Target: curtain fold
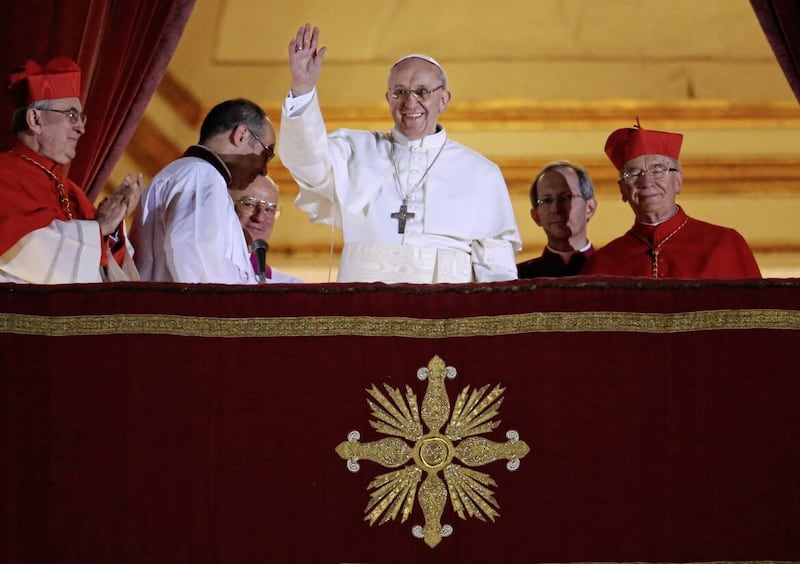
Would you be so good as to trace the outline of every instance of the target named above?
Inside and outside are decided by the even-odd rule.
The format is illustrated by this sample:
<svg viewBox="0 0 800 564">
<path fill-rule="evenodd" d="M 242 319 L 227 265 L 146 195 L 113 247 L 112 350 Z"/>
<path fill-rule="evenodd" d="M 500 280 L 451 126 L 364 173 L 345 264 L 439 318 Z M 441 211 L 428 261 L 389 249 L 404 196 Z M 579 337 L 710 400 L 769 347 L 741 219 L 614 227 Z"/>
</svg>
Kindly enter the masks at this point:
<svg viewBox="0 0 800 564">
<path fill-rule="evenodd" d="M 796 98 L 800 101 L 800 3 L 796 0 L 751 0 L 751 4 L 769 43 L 779 63 Z"/>
<path fill-rule="evenodd" d="M 89 117 L 86 132 L 78 146 L 78 153 L 70 168 L 69 177 L 86 190 L 91 200 L 98 195 L 130 139 L 172 56 L 194 6 L 196 0 L 128 0 L 122 2 L 103 0 L 0 0 L 0 9 L 4 15 L 0 28 L 4 41 L 4 48 L 0 61 L 5 80 L 12 69 L 31 58 L 42 64 L 56 55 L 69 55 L 81 66 L 85 110 Z M 10 117 L 14 104 L 5 95 L 2 105 L 3 114 Z M 3 149 L 10 147 L 13 139 L 5 126 L 1 140 Z"/>
<path fill-rule="evenodd" d="M 88 129 L 84 143 L 93 147 L 92 151 L 81 150 L 71 167 L 70 176 L 84 188 L 92 199 L 98 195 L 130 139 L 174 52 L 196 0 L 148 0 L 150 1 L 112 3 L 100 32 L 107 35 L 104 40 L 93 45 L 79 56 L 83 60 L 93 57 L 97 59 L 86 100 L 87 113 L 102 126 Z M 87 29 L 87 36 L 92 36 L 91 30 Z M 92 47 L 99 51 L 93 54 Z"/>
<path fill-rule="evenodd" d="M 84 36 L 85 26 L 92 0 L 27 0 L 23 2 L 16 0 L 0 0 L 0 35 L 3 39 L 3 48 L 0 52 L 0 78 L 4 95 L 0 96 L 0 113 L 4 121 L 0 130 L 0 150 L 7 150 L 13 143 L 15 138 L 10 131 L 10 118 L 17 104 L 7 95 L 8 78 L 13 69 L 24 64 L 26 60 L 32 59 L 43 65 L 52 58 L 58 55 L 67 55 L 76 59 Z"/>
</svg>

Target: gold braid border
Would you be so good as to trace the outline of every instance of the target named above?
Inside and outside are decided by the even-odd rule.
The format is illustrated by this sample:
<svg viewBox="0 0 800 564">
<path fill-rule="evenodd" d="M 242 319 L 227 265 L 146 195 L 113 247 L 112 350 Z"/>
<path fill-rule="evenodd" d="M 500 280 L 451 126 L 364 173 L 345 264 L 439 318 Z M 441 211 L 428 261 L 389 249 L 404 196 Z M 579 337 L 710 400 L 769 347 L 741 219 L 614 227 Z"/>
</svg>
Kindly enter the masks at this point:
<svg viewBox="0 0 800 564">
<path fill-rule="evenodd" d="M 76 316 L 41 316 L 0 312 L 0 333 L 46 336 L 50 337 L 118 334 L 151 334 L 202 337 L 264 337 L 355 336 L 399 337 L 432 339 L 459 337 L 477 337 L 545 332 L 599 332 L 676 333 L 717 330 L 769 329 L 774 330 L 800 330 L 800 311 L 775 309 L 749 309 L 745 310 L 717 310 L 673 313 L 599 312 L 544 312 L 440 319 L 425 319 L 402 317 L 333 316 L 230 318 L 187 316 L 124 314 Z"/>
</svg>

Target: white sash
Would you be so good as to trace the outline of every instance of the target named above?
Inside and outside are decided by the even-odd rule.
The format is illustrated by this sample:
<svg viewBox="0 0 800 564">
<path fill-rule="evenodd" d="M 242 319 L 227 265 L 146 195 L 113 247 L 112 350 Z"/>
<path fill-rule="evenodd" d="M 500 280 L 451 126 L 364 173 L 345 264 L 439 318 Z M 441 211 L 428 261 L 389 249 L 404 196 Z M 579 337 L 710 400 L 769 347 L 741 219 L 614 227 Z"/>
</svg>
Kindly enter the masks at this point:
<svg viewBox="0 0 800 564">
<path fill-rule="evenodd" d="M 416 247 L 408 245 L 392 245 L 376 243 L 346 243 L 343 249 L 337 280 L 339 282 L 429 283 L 468 283 L 473 281 L 470 254 L 456 250 Z"/>
</svg>

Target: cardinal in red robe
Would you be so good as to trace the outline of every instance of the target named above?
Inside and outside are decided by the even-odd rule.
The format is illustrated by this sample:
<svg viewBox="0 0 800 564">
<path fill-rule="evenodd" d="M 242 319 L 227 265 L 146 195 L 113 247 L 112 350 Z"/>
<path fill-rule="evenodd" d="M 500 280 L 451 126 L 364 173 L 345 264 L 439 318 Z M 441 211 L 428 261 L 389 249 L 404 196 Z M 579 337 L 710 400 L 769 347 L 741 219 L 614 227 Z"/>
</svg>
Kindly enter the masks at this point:
<svg viewBox="0 0 800 564">
<path fill-rule="evenodd" d="M 123 220 L 137 205 L 141 192 L 141 179 L 129 175 L 115 193 L 95 208 L 80 187 L 66 177 L 66 168 L 75 156 L 76 144 L 85 131 L 86 118 L 80 99 L 81 70 L 69 57 L 60 56 L 41 67 L 31 60 L 11 75 L 9 90 L 18 106 L 12 119 L 12 125 L 17 141 L 11 150 L 0 154 L 0 253 L 0 282 L 23 282 L 44 284 L 139 279 L 127 250 Z"/>
<path fill-rule="evenodd" d="M 642 129 L 637 122 L 636 127 L 615 130 L 609 137 L 605 146 L 605 152 L 619 172 L 618 183 L 623 201 L 630 205 L 635 215 L 634 225 L 623 235 L 613 240 L 597 251 L 584 267 L 582 274 L 594 274 L 659 278 L 711 279 L 744 279 L 761 278 L 759 267 L 749 246 L 743 237 L 733 229 L 715 225 L 692 218 L 675 202 L 682 188 L 682 169 L 679 157 L 683 134 Z"/>
</svg>

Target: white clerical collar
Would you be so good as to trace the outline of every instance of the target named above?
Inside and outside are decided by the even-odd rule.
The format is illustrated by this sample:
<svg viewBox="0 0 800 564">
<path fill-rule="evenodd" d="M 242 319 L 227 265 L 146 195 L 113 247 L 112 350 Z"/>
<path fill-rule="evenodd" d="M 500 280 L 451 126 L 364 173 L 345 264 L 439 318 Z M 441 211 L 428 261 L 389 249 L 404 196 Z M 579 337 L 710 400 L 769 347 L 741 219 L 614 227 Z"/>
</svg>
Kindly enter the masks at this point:
<svg viewBox="0 0 800 564">
<path fill-rule="evenodd" d="M 652 226 L 656 226 L 668 221 L 678 214 L 680 207 L 676 205 L 672 214 L 666 218 L 660 221 L 653 223 L 646 222 L 640 221 L 639 223 L 643 225 Z"/>
<path fill-rule="evenodd" d="M 437 131 L 433 134 L 425 136 L 421 139 L 411 140 L 401 133 L 395 128 L 392 129 L 391 134 L 391 139 L 398 144 L 407 147 L 416 147 L 428 149 L 434 148 L 438 149 L 446 142 L 447 138 L 445 130 L 443 126 L 437 124 Z"/>
<path fill-rule="evenodd" d="M 563 257 L 568 258 L 576 252 L 585 253 L 591 246 L 591 242 L 587 240 L 587 244 L 576 251 L 561 251 L 554 249 L 547 243 L 546 248 L 551 252 L 559 255 Z"/>
</svg>

